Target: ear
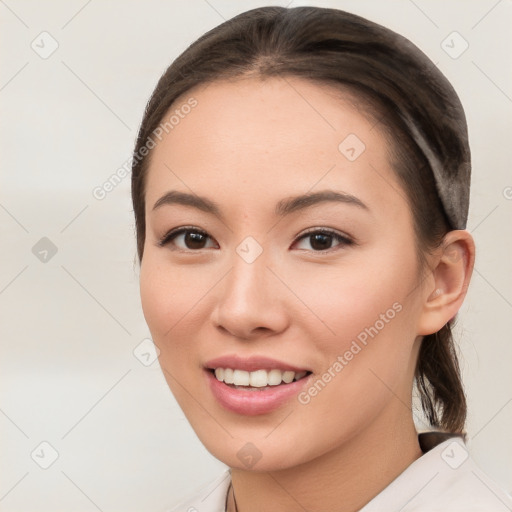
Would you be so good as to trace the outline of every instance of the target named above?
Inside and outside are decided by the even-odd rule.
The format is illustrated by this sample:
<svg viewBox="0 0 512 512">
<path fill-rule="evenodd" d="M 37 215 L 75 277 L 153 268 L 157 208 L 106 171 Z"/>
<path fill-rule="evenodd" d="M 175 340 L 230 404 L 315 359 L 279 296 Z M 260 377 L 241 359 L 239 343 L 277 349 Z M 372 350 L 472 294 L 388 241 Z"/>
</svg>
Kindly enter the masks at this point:
<svg viewBox="0 0 512 512">
<path fill-rule="evenodd" d="M 433 258 L 433 264 L 425 282 L 429 285 L 424 287 L 422 309 L 418 325 L 418 335 L 427 335 L 437 332 L 447 323 L 455 317 L 462 304 L 465 297 L 473 270 L 475 257 L 475 246 L 473 238 L 467 230 L 453 230 L 446 234 L 440 249 Z"/>
</svg>

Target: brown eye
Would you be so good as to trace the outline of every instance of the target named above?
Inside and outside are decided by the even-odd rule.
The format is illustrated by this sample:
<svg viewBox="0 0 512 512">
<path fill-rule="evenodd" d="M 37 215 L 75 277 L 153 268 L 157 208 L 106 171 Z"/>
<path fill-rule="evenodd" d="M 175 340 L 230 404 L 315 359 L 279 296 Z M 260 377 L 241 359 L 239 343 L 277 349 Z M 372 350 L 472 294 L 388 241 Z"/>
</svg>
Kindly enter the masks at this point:
<svg viewBox="0 0 512 512">
<path fill-rule="evenodd" d="M 333 240 L 333 236 L 331 235 L 320 233 L 310 235 L 311 245 L 313 249 L 318 250 L 322 250 L 329 249 L 331 245 Z"/>
<path fill-rule="evenodd" d="M 299 242 L 309 241 L 309 246 L 314 252 L 326 251 L 332 248 L 333 240 L 338 243 L 333 247 L 351 245 L 354 243 L 351 239 L 336 232 L 328 230 L 315 230 L 317 231 L 312 231 L 303 235 L 299 238 Z M 310 249 L 307 247 L 298 247 L 301 249 Z"/>
<path fill-rule="evenodd" d="M 184 250 L 198 250 L 208 248 L 206 245 L 211 238 L 208 234 L 201 230 L 188 228 L 180 228 L 180 229 L 172 231 L 164 236 L 162 240 L 159 243 L 160 246 L 174 245 L 176 248 Z"/>
<path fill-rule="evenodd" d="M 196 232 L 187 232 L 184 237 L 184 242 L 188 249 L 199 249 L 204 248 L 207 238 L 204 234 Z"/>
</svg>

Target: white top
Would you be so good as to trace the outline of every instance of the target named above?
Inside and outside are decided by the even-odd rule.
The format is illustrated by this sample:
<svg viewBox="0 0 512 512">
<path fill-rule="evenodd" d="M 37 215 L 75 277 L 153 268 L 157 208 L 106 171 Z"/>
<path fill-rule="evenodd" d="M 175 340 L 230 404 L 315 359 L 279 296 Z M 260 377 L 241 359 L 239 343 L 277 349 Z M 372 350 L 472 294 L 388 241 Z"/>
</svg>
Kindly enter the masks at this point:
<svg viewBox="0 0 512 512">
<path fill-rule="evenodd" d="M 436 433 L 420 433 L 420 443 L 425 454 L 415 461 L 381 492 L 362 508 L 361 512 L 512 512 L 512 497 L 503 490 L 480 470 L 470 456 L 464 443 L 460 437 L 452 437 L 441 442 L 431 449 L 429 445 L 436 444 Z M 170 512 L 225 512 L 226 502 L 231 477 L 229 468 L 195 496 L 175 508 Z"/>
</svg>

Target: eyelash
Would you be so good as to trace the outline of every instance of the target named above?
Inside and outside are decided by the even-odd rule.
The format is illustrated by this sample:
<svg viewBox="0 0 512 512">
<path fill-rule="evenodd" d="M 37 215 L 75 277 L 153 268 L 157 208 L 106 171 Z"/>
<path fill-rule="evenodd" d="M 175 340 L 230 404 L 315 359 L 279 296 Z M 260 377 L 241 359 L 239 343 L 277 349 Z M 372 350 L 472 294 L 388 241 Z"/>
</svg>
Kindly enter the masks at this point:
<svg viewBox="0 0 512 512">
<path fill-rule="evenodd" d="M 321 234 L 331 236 L 339 243 L 337 246 L 321 250 L 313 250 L 310 252 L 321 253 L 326 253 L 341 246 L 349 246 L 356 245 L 354 240 L 333 230 L 326 228 L 314 228 L 302 234 L 296 239 L 298 241 L 316 234 Z M 167 245 L 171 242 L 178 236 L 184 233 L 195 233 L 211 238 L 206 232 L 200 229 L 191 226 L 189 227 L 182 227 L 174 229 L 165 234 L 157 243 L 158 247 L 163 247 Z M 175 250 L 179 250 L 185 252 L 197 252 L 204 249 L 183 249 L 179 248 Z"/>
</svg>

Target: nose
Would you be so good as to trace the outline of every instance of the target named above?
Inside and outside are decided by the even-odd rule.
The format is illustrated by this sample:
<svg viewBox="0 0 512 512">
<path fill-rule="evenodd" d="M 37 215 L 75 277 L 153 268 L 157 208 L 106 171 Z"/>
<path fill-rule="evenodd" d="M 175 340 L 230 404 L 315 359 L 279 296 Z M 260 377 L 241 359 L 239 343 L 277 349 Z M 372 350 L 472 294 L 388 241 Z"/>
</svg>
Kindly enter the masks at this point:
<svg viewBox="0 0 512 512">
<path fill-rule="evenodd" d="M 267 266 L 267 261 L 263 254 L 250 264 L 245 261 L 235 253 L 232 260 L 232 269 L 222 281 L 219 291 L 218 300 L 212 312 L 212 321 L 217 328 L 239 339 L 249 340 L 267 336 L 284 331 L 288 327 L 289 319 L 284 302 L 286 298 L 282 285 L 271 270 Z"/>
</svg>

